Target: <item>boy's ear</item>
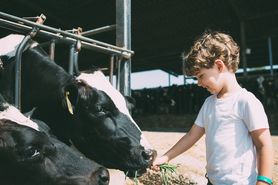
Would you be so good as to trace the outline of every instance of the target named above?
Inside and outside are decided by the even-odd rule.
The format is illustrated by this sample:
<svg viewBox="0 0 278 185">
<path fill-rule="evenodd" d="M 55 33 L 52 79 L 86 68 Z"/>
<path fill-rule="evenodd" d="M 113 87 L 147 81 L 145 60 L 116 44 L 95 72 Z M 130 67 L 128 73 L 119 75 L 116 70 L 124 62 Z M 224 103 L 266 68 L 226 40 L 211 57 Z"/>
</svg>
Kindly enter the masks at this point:
<svg viewBox="0 0 278 185">
<path fill-rule="evenodd" d="M 215 61 L 215 65 L 216 65 L 220 73 L 221 72 L 224 70 L 225 65 L 223 61 L 219 59 L 216 59 Z"/>
</svg>

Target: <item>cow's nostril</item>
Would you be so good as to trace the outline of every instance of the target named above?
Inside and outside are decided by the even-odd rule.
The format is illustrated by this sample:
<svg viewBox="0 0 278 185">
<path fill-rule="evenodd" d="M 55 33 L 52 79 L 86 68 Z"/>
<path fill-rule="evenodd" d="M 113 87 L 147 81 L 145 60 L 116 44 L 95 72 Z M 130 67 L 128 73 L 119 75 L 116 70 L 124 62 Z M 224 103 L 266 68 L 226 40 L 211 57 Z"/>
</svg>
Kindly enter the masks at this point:
<svg viewBox="0 0 278 185">
<path fill-rule="evenodd" d="M 143 150 L 142 153 L 143 158 L 146 160 L 150 160 L 152 155 L 152 150 Z"/>
<path fill-rule="evenodd" d="M 100 167 L 97 172 L 97 177 L 98 181 L 97 179 L 99 185 L 107 185 L 109 184 L 110 176 L 109 178 L 109 173 L 107 169 L 103 167 Z"/>
</svg>

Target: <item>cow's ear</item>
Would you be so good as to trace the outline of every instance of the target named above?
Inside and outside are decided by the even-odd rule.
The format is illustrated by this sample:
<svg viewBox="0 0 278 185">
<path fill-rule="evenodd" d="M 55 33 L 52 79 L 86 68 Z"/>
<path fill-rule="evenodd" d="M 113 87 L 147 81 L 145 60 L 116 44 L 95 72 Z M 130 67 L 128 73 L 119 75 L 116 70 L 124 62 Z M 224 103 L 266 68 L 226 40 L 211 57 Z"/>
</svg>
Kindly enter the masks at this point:
<svg viewBox="0 0 278 185">
<path fill-rule="evenodd" d="M 23 113 L 25 117 L 30 118 L 32 118 L 33 115 L 37 108 L 38 107 L 33 107 L 32 110 L 31 110 L 27 112 L 25 112 Z"/>
<path fill-rule="evenodd" d="M 133 98 L 129 96 L 124 96 L 125 98 L 126 104 L 128 109 L 131 114 L 132 112 L 132 111 L 135 107 L 136 103 L 136 100 Z"/>
<path fill-rule="evenodd" d="M 78 108 L 81 108 L 82 107 L 87 109 L 90 104 L 91 104 L 93 100 L 94 101 L 95 92 L 94 88 L 93 88 L 85 83 L 80 83 L 78 87 L 78 106 L 81 106 L 81 107 Z"/>
</svg>

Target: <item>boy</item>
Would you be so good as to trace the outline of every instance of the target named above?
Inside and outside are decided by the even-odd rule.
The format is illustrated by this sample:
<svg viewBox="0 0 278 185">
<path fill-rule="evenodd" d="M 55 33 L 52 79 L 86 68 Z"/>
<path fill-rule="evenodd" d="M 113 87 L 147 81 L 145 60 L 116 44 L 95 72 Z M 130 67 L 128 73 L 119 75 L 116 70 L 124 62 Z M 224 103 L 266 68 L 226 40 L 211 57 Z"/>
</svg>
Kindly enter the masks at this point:
<svg viewBox="0 0 278 185">
<path fill-rule="evenodd" d="M 196 41 L 188 54 L 183 58 L 185 59 L 184 68 L 186 75 L 193 75 L 197 77 L 198 85 L 208 90 L 212 95 L 206 99 L 190 131 L 185 135 L 167 152 L 162 156 L 157 158 L 153 163 L 153 168 L 157 170 L 160 164 L 166 163 L 187 150 L 206 133 L 206 152 L 208 184 L 219 185 L 261 185 L 272 184 L 273 152 L 272 144 L 268 122 L 264 109 L 261 103 L 253 94 L 240 86 L 236 79 L 235 73 L 238 68 L 239 60 L 239 48 L 235 41 L 228 34 L 217 32 L 206 32 Z"/>
</svg>

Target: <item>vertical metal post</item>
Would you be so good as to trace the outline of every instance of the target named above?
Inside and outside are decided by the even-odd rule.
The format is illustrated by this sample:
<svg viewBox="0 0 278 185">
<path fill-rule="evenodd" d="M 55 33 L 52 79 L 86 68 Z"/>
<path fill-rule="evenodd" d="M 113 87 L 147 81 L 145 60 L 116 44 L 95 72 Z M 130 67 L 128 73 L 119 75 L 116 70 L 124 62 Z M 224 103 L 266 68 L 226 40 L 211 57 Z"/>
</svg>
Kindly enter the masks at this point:
<svg viewBox="0 0 278 185">
<path fill-rule="evenodd" d="M 54 39 L 52 40 L 51 41 L 49 48 L 49 55 L 52 60 L 54 60 L 55 56 L 55 40 Z"/>
<path fill-rule="evenodd" d="M 122 47 L 127 49 L 131 49 L 131 0 L 116 0 L 116 44 L 118 47 Z M 120 92 L 124 95 L 130 96 L 131 94 L 131 87 L 130 83 L 131 75 L 131 60 L 129 59 L 122 58 L 118 58 L 117 63 L 118 70 L 117 77 L 117 87 Z"/>
<path fill-rule="evenodd" d="M 247 74 L 247 64 L 246 49 L 246 44 L 245 29 L 245 23 L 242 19 L 240 22 L 240 26 L 241 40 L 241 61 L 243 65 L 242 64 L 243 70 L 243 74 L 246 78 Z"/>
<path fill-rule="evenodd" d="M 110 65 L 109 76 L 109 80 L 112 85 L 114 85 L 113 82 L 114 67 L 114 55 L 111 55 L 110 60 Z"/>
<path fill-rule="evenodd" d="M 79 67 L 78 62 L 79 52 L 75 50 L 73 57 L 74 67 L 75 74 L 79 74 Z"/>
<path fill-rule="evenodd" d="M 23 51 L 28 42 L 31 38 L 35 37 L 39 29 L 38 27 L 34 26 L 29 34 L 25 36 L 21 42 L 16 50 L 16 55 L 15 74 L 15 105 L 21 112 L 21 88 L 22 90 L 21 83 L 21 59 Z M 42 14 L 37 18 L 36 23 L 41 24 L 45 21 L 46 17 Z"/>
<path fill-rule="evenodd" d="M 73 74 L 74 64 L 74 56 L 75 48 L 75 44 L 71 44 L 70 47 L 69 59 L 69 63 L 68 70 L 69 74 Z"/>
<path fill-rule="evenodd" d="M 15 105 L 21 112 L 21 86 L 22 88 L 21 79 L 21 60 L 22 54 L 24 49 L 27 44 L 27 42 L 31 39 L 31 35 L 26 35 L 22 41 L 19 45 L 16 51 L 16 56 L 15 73 Z"/>
<path fill-rule="evenodd" d="M 272 46 L 272 41 L 270 35 L 268 38 L 268 50 L 269 58 L 270 72 L 270 73 L 272 77 L 274 73 L 273 68 L 273 61 Z"/>
<path fill-rule="evenodd" d="M 122 62 L 121 57 L 117 56 L 116 57 L 116 62 L 117 70 L 116 85 L 116 89 L 119 90 L 120 88 L 120 83 L 121 83 L 120 81 L 121 77 L 120 79 L 121 70 L 120 65 L 121 67 L 121 60 Z"/>
</svg>

